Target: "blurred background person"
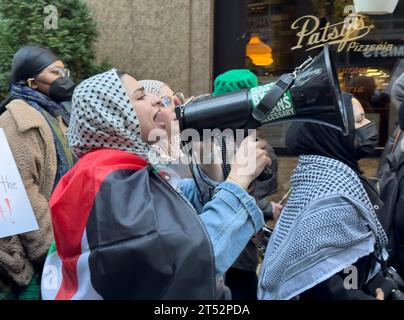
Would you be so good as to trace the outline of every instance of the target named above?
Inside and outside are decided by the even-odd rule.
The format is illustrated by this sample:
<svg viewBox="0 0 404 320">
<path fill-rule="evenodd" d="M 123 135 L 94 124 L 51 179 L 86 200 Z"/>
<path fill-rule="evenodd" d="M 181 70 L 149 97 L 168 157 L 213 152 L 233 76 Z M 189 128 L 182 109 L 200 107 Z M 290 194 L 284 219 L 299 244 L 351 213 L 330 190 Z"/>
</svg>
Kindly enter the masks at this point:
<svg viewBox="0 0 404 320">
<path fill-rule="evenodd" d="M 396 119 L 394 124 L 394 128 L 389 137 L 384 147 L 383 153 L 380 159 L 377 176 L 381 178 L 383 171 L 388 170 L 387 156 L 392 152 L 393 146 L 400 142 L 403 138 L 402 131 L 399 126 Z M 404 101 L 404 74 L 402 74 L 394 83 L 392 87 L 391 94 L 391 101 L 398 112 L 401 105 Z"/>
<path fill-rule="evenodd" d="M 178 105 L 185 102 L 182 94 L 175 95 L 172 89 L 166 84 L 158 80 L 142 80 L 138 82 L 143 86 L 146 93 L 152 95 L 152 96 L 161 100 L 162 109 L 158 116 L 160 120 L 166 123 L 166 136 L 162 137 L 156 144 L 161 150 L 164 156 L 173 160 L 177 159 L 181 156 L 179 146 L 180 139 L 178 121 L 176 121 L 175 108 Z"/>
<path fill-rule="evenodd" d="M 374 112 L 373 100 L 375 96 L 376 90 L 376 83 L 374 77 L 362 76 L 356 76 L 348 83 L 348 87 L 347 91 L 354 95 L 354 96 L 360 103 L 365 111 L 365 112 L 370 113 Z"/>
<path fill-rule="evenodd" d="M 250 240 L 245 248 L 231 268 L 226 272 L 225 279 L 226 285 L 230 288 L 233 300 L 256 300 L 258 283 L 257 270 L 259 259 L 257 247 L 253 240 Z M 279 216 L 282 209 L 282 205 L 269 201 L 267 197 L 277 192 L 277 180 L 278 162 L 273 148 L 269 146 L 268 151 L 272 160 L 271 170 L 273 175 L 268 179 L 263 181 L 255 181 L 252 186 L 252 194 L 255 198 L 264 215 L 266 221 L 272 220 L 276 220 Z M 255 74 L 246 69 L 238 69 L 228 71 L 218 76 L 214 82 L 214 87 L 213 96 L 218 96 L 224 94 L 252 88 L 258 86 L 258 80 Z M 198 185 L 204 196 L 202 203 L 207 202 L 212 197 L 215 186 L 219 183 L 224 180 L 224 174 L 220 165 L 203 165 L 194 168 L 196 172 L 195 177 Z M 216 150 L 212 152 L 216 157 L 216 163 L 221 163 L 221 141 L 215 142 Z M 233 149 L 228 146 L 228 152 Z M 231 158 L 230 153 L 227 157 Z"/>
<path fill-rule="evenodd" d="M 397 146 L 401 151 L 400 155 L 397 159 L 397 166 L 396 168 L 398 185 L 397 198 L 396 197 L 397 202 L 395 206 L 394 216 L 394 220 L 393 224 L 395 237 L 394 236 L 395 243 L 394 243 L 396 250 L 395 254 L 395 258 L 392 264 L 404 279 L 404 140 L 401 140 Z M 404 101 L 400 107 L 398 119 L 400 130 L 402 131 L 404 130 Z"/>
<path fill-rule="evenodd" d="M 50 50 L 44 47 L 30 45 L 22 48 L 16 52 L 13 58 L 10 79 L 9 98 L 2 104 L 4 113 L 0 117 L 0 126 L 4 130 L 39 226 L 39 230 L 11 237 L 0 239 L 0 279 L 3 284 L 1 290 L 6 293 L 3 297 L 7 299 L 39 299 L 39 283 L 44 260 L 53 238 L 50 211 L 48 203 L 52 191 L 60 179 L 74 165 L 74 157 L 67 145 L 67 141 L 65 136 L 70 118 L 69 111 L 61 103 L 71 99 L 74 88 L 74 84 L 62 61 Z"/>
<path fill-rule="evenodd" d="M 391 100 L 394 105 L 397 109 L 399 109 L 404 100 L 404 72 L 394 83 L 392 87 L 391 94 Z"/>
</svg>

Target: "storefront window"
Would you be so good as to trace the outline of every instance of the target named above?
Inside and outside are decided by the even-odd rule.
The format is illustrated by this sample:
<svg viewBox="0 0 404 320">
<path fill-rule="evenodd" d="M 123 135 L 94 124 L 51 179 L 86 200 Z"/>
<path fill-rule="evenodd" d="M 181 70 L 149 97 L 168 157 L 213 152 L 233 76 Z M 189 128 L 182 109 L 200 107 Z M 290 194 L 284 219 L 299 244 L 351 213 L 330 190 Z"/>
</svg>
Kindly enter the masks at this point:
<svg viewBox="0 0 404 320">
<path fill-rule="evenodd" d="M 216 73 L 235 68 L 248 68 L 258 76 L 260 85 L 276 81 L 280 75 L 291 72 L 309 56 L 313 57 L 321 52 L 323 44 L 328 43 L 331 47 L 341 89 L 352 93 L 360 100 L 369 118 L 375 121 L 380 130 L 380 147 L 384 146 L 388 136 L 395 126 L 396 108 L 390 97 L 392 84 L 404 70 L 404 4 L 401 0 L 392 14 L 355 14 L 355 8 L 352 1 L 302 0 L 242 0 L 228 2 L 228 7 L 232 5 L 237 12 L 243 11 L 244 20 L 240 20 L 244 27 L 235 35 L 227 34 L 231 37 L 237 37 L 235 44 L 245 48 L 236 52 L 246 52 L 238 61 L 233 57 L 232 63 L 216 65 Z M 267 129 L 270 142 L 276 146 L 284 146 L 284 137 L 287 125 L 274 125 Z M 220 35 L 226 34 L 226 25 L 231 29 L 231 18 L 225 10 L 217 10 L 216 14 Z M 226 16 L 227 24 L 220 25 L 222 15 Z M 221 50 L 217 49 L 215 55 L 220 63 Z"/>
</svg>

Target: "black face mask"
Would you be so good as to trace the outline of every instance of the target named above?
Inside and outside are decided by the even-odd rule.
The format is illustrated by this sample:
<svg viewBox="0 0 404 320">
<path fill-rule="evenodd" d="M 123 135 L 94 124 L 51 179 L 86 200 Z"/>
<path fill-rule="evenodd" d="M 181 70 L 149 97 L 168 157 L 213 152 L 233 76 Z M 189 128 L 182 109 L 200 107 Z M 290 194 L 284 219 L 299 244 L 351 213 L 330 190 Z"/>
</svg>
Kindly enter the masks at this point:
<svg viewBox="0 0 404 320">
<path fill-rule="evenodd" d="M 374 150 L 378 143 L 379 137 L 378 130 L 374 122 L 370 122 L 370 123 L 360 128 L 355 130 L 355 156 L 357 160 L 359 160 L 373 154 Z"/>
<path fill-rule="evenodd" d="M 53 82 L 50 86 L 50 90 L 49 97 L 55 101 L 56 102 L 70 101 L 72 97 L 74 89 L 75 89 L 75 85 L 71 78 L 70 78 L 66 76 L 62 78 L 59 78 Z"/>
</svg>

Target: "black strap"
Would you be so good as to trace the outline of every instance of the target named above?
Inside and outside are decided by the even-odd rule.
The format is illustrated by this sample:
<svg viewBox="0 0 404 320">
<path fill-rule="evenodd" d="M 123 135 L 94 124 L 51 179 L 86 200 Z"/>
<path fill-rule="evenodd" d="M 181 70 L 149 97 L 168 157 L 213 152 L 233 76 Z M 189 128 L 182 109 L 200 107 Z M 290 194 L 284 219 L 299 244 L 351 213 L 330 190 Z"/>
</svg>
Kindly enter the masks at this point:
<svg viewBox="0 0 404 320">
<path fill-rule="evenodd" d="M 268 116 L 285 93 L 293 85 L 295 78 L 294 73 L 285 74 L 280 77 L 276 83 L 272 86 L 268 92 L 253 111 L 252 115 L 254 119 L 260 122 L 264 121 Z"/>
</svg>

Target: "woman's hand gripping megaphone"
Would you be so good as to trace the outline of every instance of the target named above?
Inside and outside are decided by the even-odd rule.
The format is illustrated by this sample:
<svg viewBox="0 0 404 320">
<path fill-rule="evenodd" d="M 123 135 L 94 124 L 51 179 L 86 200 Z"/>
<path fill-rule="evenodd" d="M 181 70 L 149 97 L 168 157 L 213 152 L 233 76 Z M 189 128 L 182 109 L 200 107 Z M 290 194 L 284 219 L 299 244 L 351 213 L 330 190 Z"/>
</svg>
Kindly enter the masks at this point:
<svg viewBox="0 0 404 320">
<path fill-rule="evenodd" d="M 257 138 L 257 133 L 255 132 L 244 139 L 236 153 L 230 173 L 227 179 L 228 180 L 236 183 L 246 190 L 248 190 L 252 182 L 260 176 L 264 169 L 271 165 L 271 159 L 267 150 L 268 144 L 264 139 Z"/>
</svg>

